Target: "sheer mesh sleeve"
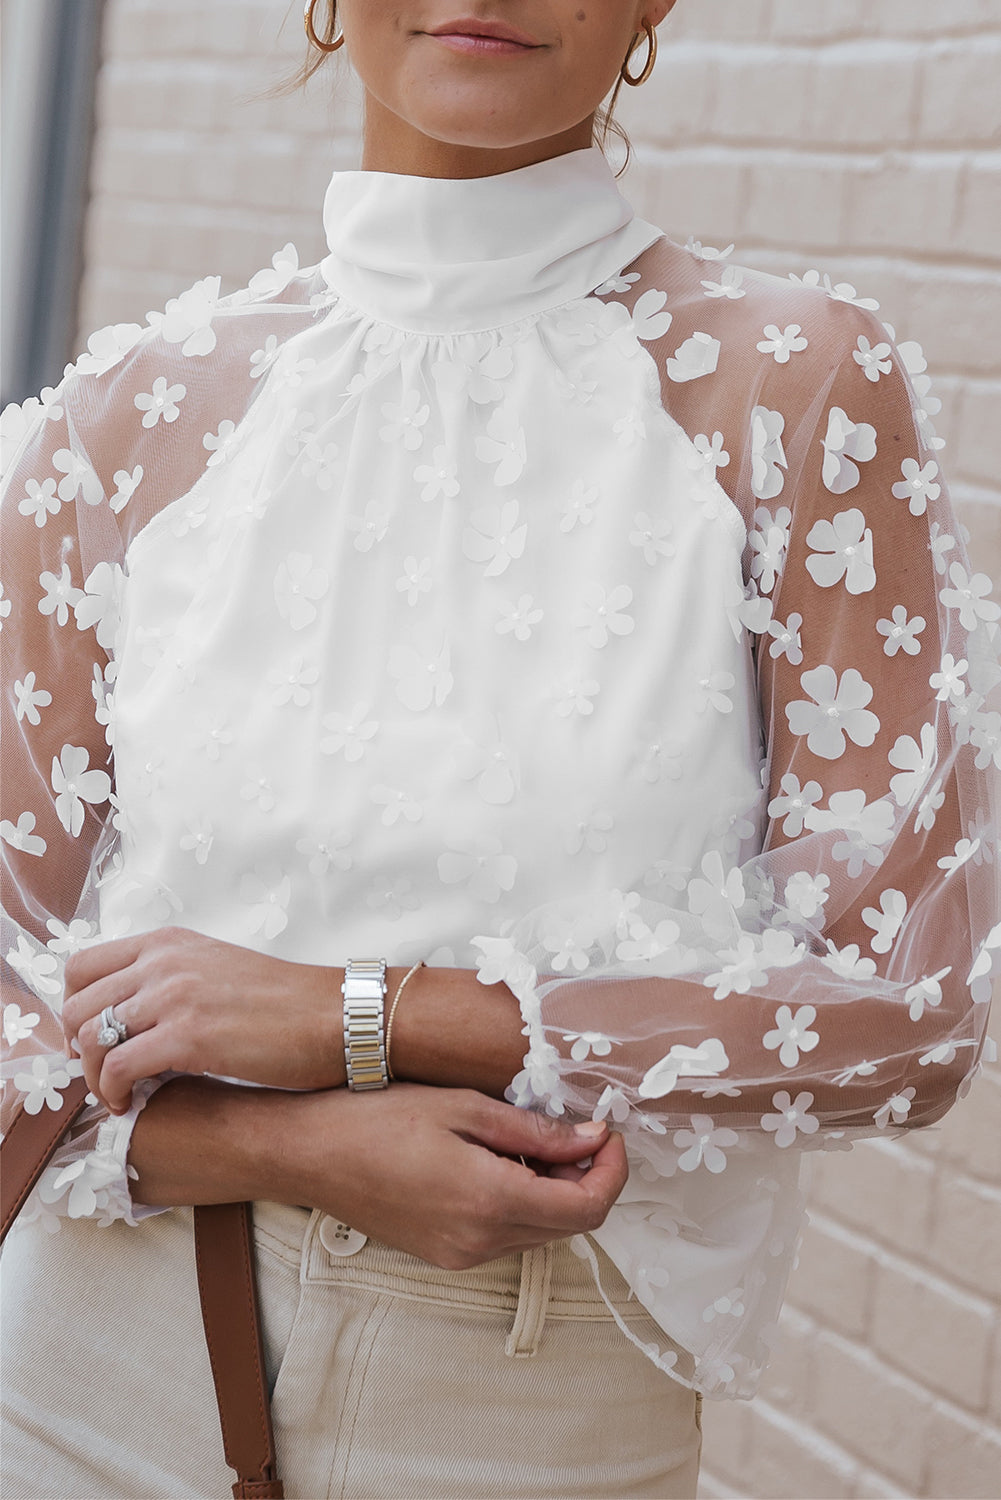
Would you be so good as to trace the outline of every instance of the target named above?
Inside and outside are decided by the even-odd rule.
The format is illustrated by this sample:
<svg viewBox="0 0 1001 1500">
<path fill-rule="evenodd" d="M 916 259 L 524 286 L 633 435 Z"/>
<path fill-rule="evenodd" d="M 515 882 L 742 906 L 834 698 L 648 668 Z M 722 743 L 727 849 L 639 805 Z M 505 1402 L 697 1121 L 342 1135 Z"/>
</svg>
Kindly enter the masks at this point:
<svg viewBox="0 0 1001 1500">
<path fill-rule="evenodd" d="M 220 301 L 217 279 L 202 282 L 150 318 L 148 328 L 122 324 L 97 333 L 59 387 L 4 413 L 3 597 L 3 805 L 2 809 L 4 1006 L 3 1115 L 5 1128 L 16 1108 L 60 1110 L 65 1088 L 81 1065 L 65 1054 L 60 1022 L 64 961 L 76 948 L 97 940 L 100 880 L 115 865 L 117 837 L 113 745 L 115 645 L 129 543 L 158 512 L 191 489 L 208 465 L 225 460 L 225 449 L 277 347 L 309 319 L 313 281 L 299 276 L 290 246 L 248 291 Z M 157 1082 L 148 1080 L 136 1089 L 131 1113 L 114 1120 L 94 1103 L 48 1167 L 23 1217 L 96 1216 L 104 1223 L 133 1217 L 124 1165 L 132 1124 Z"/>
<path fill-rule="evenodd" d="M 694 464 L 703 463 L 748 522 L 744 597 L 731 602 L 735 628 L 748 632 L 766 746 L 763 838 L 746 816 L 732 821 L 731 858 L 715 850 L 679 878 L 676 904 L 649 900 L 643 891 L 609 892 L 604 903 L 564 901 L 527 913 L 502 940 L 481 940 L 483 980 L 505 978 L 520 998 L 531 1047 L 510 1093 L 517 1101 L 613 1119 L 635 1139 L 672 1133 L 677 1166 L 720 1173 L 745 1132 L 779 1147 L 821 1145 L 829 1133 L 861 1135 L 937 1121 L 965 1086 L 983 1045 L 992 961 L 1001 943 L 1001 928 L 989 932 L 994 895 L 989 765 L 1001 759 L 1001 718 L 984 705 L 994 683 L 998 609 L 985 576 L 973 573 L 945 496 L 923 378 L 918 395 L 905 367 L 923 370 L 917 346 L 902 346 L 847 289 L 783 283 L 710 262 L 661 242 L 608 290 L 658 333 L 646 344 L 658 367 L 666 411 L 692 439 Z"/>
</svg>

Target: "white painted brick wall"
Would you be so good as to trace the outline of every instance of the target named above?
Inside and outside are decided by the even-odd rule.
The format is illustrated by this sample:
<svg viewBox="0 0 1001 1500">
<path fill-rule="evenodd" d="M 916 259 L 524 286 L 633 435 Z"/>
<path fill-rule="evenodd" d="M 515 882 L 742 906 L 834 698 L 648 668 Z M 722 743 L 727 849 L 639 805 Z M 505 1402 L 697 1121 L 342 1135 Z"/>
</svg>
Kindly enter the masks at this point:
<svg viewBox="0 0 1001 1500">
<path fill-rule="evenodd" d="M 736 258 L 783 274 L 816 266 L 878 298 L 899 335 L 924 342 L 942 401 L 947 468 L 978 566 L 1001 577 L 1001 0 L 681 0 L 663 35 L 655 78 L 641 90 L 624 90 L 621 110 L 636 149 L 626 188 L 640 212 L 677 237 L 738 246 Z M 934 1497 L 951 1500 L 1001 1496 L 1001 1071 L 994 1068 L 939 1128 L 812 1161 L 811 1218 L 783 1321 L 783 1342 L 755 1403 L 705 1407 L 704 1497 L 783 1497 Z M 358 160 L 356 94 L 344 69 L 314 83 L 306 98 L 250 99 L 302 58 L 299 4 L 277 0 L 109 0 L 81 327 L 139 318 L 199 276 L 220 273 L 227 288 L 241 284 L 290 238 L 308 262 L 320 255 L 319 201 L 331 168 Z"/>
</svg>

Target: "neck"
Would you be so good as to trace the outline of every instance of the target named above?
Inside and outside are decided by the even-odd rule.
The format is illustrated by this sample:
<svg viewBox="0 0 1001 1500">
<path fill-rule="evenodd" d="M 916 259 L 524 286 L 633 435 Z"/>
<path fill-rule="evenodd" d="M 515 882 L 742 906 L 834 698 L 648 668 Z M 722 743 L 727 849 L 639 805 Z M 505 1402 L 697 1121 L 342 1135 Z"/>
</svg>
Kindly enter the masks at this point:
<svg viewBox="0 0 1001 1500">
<path fill-rule="evenodd" d="M 511 171 L 592 146 L 593 115 L 569 129 L 554 136 L 506 147 L 478 146 L 439 140 L 424 134 L 393 113 L 366 91 L 362 164 L 362 170 L 423 177 L 460 179 L 486 177 Z"/>
</svg>

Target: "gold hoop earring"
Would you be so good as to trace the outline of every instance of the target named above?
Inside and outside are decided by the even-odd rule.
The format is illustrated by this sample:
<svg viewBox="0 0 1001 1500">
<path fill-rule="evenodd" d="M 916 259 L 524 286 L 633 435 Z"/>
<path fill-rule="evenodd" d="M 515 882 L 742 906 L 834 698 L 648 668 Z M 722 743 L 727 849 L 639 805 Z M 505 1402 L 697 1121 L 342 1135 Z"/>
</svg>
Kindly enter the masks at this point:
<svg viewBox="0 0 1001 1500">
<path fill-rule="evenodd" d="M 636 76 L 631 75 L 628 70 L 628 64 L 639 39 L 640 33 L 635 34 L 625 60 L 620 71 L 620 75 L 623 81 L 630 86 L 637 87 L 646 82 L 654 69 L 657 55 L 657 37 L 655 28 L 647 21 L 643 21 L 643 28 L 646 34 L 648 45 L 648 54 L 646 62 L 640 74 Z"/>
<path fill-rule="evenodd" d="M 309 43 L 324 53 L 330 53 L 339 49 L 344 43 L 344 33 L 342 27 L 340 34 L 331 40 L 323 41 L 316 31 L 314 21 L 314 12 L 317 0 L 306 0 L 304 8 L 304 27 Z M 335 12 L 337 8 L 332 4 L 330 28 L 332 32 L 336 26 Z"/>
</svg>

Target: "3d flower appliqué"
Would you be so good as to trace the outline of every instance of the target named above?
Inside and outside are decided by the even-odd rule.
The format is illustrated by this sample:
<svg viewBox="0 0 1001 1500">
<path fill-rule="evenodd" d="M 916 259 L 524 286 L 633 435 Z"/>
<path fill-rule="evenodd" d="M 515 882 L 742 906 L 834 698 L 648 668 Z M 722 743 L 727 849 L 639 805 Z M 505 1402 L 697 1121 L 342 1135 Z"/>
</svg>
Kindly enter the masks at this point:
<svg viewBox="0 0 1001 1500">
<path fill-rule="evenodd" d="M 457 476 L 457 465 L 450 455 L 445 445 L 438 445 L 433 450 L 431 464 L 418 465 L 415 469 L 413 477 L 421 487 L 421 499 L 427 504 L 439 499 L 451 499 L 459 494 L 460 486 Z"/>
<path fill-rule="evenodd" d="M 441 640 L 435 645 L 424 639 L 414 640 L 394 645 L 390 650 L 388 663 L 390 676 L 395 680 L 397 697 L 406 707 L 418 712 L 428 709 L 433 703 L 440 707 L 451 693 L 454 683 L 451 667 L 451 652 L 447 639 Z"/>
<path fill-rule="evenodd" d="M 40 723 L 40 709 L 52 705 L 52 695 L 46 690 L 36 687 L 36 673 L 32 671 L 27 673 L 23 681 L 15 679 L 14 692 L 16 700 L 16 717 L 19 722 L 25 720 L 34 726 Z"/>
<path fill-rule="evenodd" d="M 746 296 L 744 285 L 744 274 L 741 268 L 732 265 L 723 267 L 718 281 L 704 280 L 700 282 L 707 297 L 717 299 L 738 300 Z"/>
<path fill-rule="evenodd" d="M 318 617 L 317 601 L 323 598 L 329 587 L 329 576 L 325 569 L 314 566 L 311 555 L 292 551 L 278 567 L 274 581 L 274 595 L 279 614 L 295 632 L 304 629 Z"/>
<path fill-rule="evenodd" d="M 51 783 L 55 796 L 55 810 L 64 828 L 75 838 L 79 836 L 83 826 L 85 811 L 84 804 L 101 804 L 108 800 L 112 788 L 111 779 L 104 770 L 89 767 L 90 756 L 86 748 L 65 744 L 58 757 L 52 758 Z"/>
<path fill-rule="evenodd" d="M 585 638 L 590 646 L 599 649 L 606 645 L 610 635 L 622 637 L 631 634 L 635 626 L 635 620 L 626 612 L 633 599 L 633 592 L 627 585 L 620 585 L 607 590 L 601 585 L 593 581 L 586 584 L 583 591 L 584 604 L 573 614 L 573 622 L 576 627 L 585 631 Z"/>
<path fill-rule="evenodd" d="M 589 525 L 594 518 L 594 509 L 600 498 L 600 489 L 578 476 L 574 481 L 569 494 L 563 502 L 560 523 L 560 531 L 570 533 L 578 524 Z"/>
<path fill-rule="evenodd" d="M 787 364 L 793 353 L 800 352 L 808 347 L 808 339 L 802 336 L 802 329 L 800 324 L 791 324 L 782 329 L 773 323 L 763 328 L 764 339 L 757 344 L 758 351 L 766 354 L 771 353 L 778 364 Z"/>
<path fill-rule="evenodd" d="M 835 406 L 830 410 L 826 435 L 824 439 L 823 483 L 831 493 L 842 494 L 857 486 L 861 477 L 859 464 L 874 459 L 877 451 L 876 429 L 869 423 L 854 423 L 840 407 Z"/>
<path fill-rule="evenodd" d="M 947 609 L 959 611 L 961 625 L 967 630 L 974 630 L 980 620 L 991 624 L 1001 618 L 1001 606 L 988 597 L 992 591 L 992 581 L 987 574 L 968 575 L 964 567 L 957 561 L 949 566 L 949 578 L 952 586 L 940 590 L 940 600 Z"/>
<path fill-rule="evenodd" d="M 758 406 L 752 410 L 751 423 L 752 493 L 759 499 L 771 499 L 781 493 L 786 478 L 782 471 L 788 467 L 782 439 L 786 421 L 781 412 Z"/>
<path fill-rule="evenodd" d="M 474 511 L 471 518 L 472 524 L 464 529 L 462 543 L 464 555 L 472 561 L 485 563 L 484 575 L 489 577 L 498 576 L 507 570 L 510 563 L 523 555 L 528 531 L 527 523 L 519 524 L 520 516 L 519 502 L 510 500 L 498 505 L 481 507 Z"/>
<path fill-rule="evenodd" d="M 716 1127 L 712 1117 L 695 1113 L 691 1117 L 691 1129 L 679 1129 L 673 1135 L 673 1144 L 683 1152 L 678 1161 L 680 1171 L 692 1172 L 701 1164 L 711 1173 L 717 1174 L 725 1170 L 727 1162 L 725 1151 L 738 1143 L 738 1133 L 729 1127 Z"/>
<path fill-rule="evenodd" d="M 803 831 L 806 815 L 821 799 L 823 792 L 819 783 L 810 779 L 802 788 L 796 774 L 786 772 L 780 780 L 780 793 L 769 802 L 767 811 L 770 818 L 783 818 L 782 831 L 787 838 L 798 838 Z"/>
<path fill-rule="evenodd" d="M 241 877 L 239 889 L 240 898 L 249 909 L 250 934 L 271 942 L 284 931 L 288 924 L 288 908 L 291 901 L 292 890 L 290 877 L 276 867 L 259 867 Z"/>
<path fill-rule="evenodd" d="M 154 322 L 165 342 L 182 344 L 182 354 L 187 357 L 208 355 L 215 349 L 217 341 L 213 320 L 220 298 L 220 276 L 212 276 L 199 281 L 178 297 L 167 302 L 164 314 L 156 318 Z"/>
<path fill-rule="evenodd" d="M 525 431 L 514 408 L 500 406 L 493 413 L 487 425 L 486 434 L 478 436 L 475 441 L 476 456 L 483 463 L 496 465 L 494 473 L 494 483 L 501 487 L 513 484 L 520 476 L 527 460 L 527 443 Z"/>
<path fill-rule="evenodd" d="M 647 564 L 653 566 L 659 559 L 672 556 L 675 549 L 670 539 L 673 524 L 670 518 L 655 520 L 646 512 L 638 512 L 633 519 L 634 528 L 629 535 L 629 544 L 640 549 Z"/>
<path fill-rule="evenodd" d="M 769 646 L 769 654 L 774 660 L 784 654 L 790 664 L 795 666 L 801 664 L 803 659 L 802 640 L 800 630 L 804 618 L 797 612 L 792 612 L 784 624 L 780 621 L 773 619 L 768 621 L 767 632 L 773 638 Z"/>
<path fill-rule="evenodd" d="M 873 952 L 882 954 L 890 951 L 906 916 L 908 904 L 905 894 L 897 889 L 891 888 L 881 892 L 879 908 L 865 907 L 862 913 L 863 922 L 873 930 L 874 935 L 870 940 L 870 946 Z"/>
<path fill-rule="evenodd" d="M 517 873 L 517 860 L 505 852 L 498 837 L 484 835 L 478 839 L 454 845 L 438 856 L 437 865 L 439 878 L 445 885 L 466 884 L 473 899 L 490 904 L 496 903 L 503 892 L 513 889 Z"/>
<path fill-rule="evenodd" d="M 811 576 L 820 587 L 833 587 L 844 578 L 846 591 L 854 595 L 870 592 L 876 585 L 872 533 L 861 510 L 853 509 L 836 514 L 832 521 L 824 519 L 816 521 L 807 536 L 807 545 L 814 549 L 805 563 Z"/>
<path fill-rule="evenodd" d="M 889 343 L 879 341 L 874 347 L 866 336 L 859 336 L 856 348 L 853 352 L 853 360 L 858 364 L 869 381 L 875 383 L 879 381 L 881 375 L 889 374 L 892 370 L 891 347 Z"/>
<path fill-rule="evenodd" d="M 899 806 L 906 806 L 917 796 L 931 775 L 937 760 L 936 732 L 933 724 L 927 723 L 922 726 L 920 733 L 920 745 L 911 736 L 903 735 L 898 737 L 889 753 L 890 764 L 898 769 L 899 773 L 891 778 L 890 787 Z"/>
<path fill-rule="evenodd" d="M 892 486 L 892 493 L 896 498 L 908 501 L 911 514 L 917 517 L 925 514 L 929 500 L 935 501 L 941 493 L 941 486 L 937 481 L 939 466 L 933 461 L 927 462 L 923 467 L 913 458 L 903 460 L 901 467 L 903 478 Z"/>
<path fill-rule="evenodd" d="M 505 600 L 500 603 L 500 617 L 495 626 L 496 632 L 502 635 L 512 633 L 517 641 L 524 642 L 531 638 L 533 627 L 543 619 L 544 613 L 542 609 L 534 607 L 535 601 L 531 595 L 524 594 L 516 601 Z"/>
<path fill-rule="evenodd" d="M 26 480 L 26 497 L 19 502 L 20 514 L 32 517 L 36 526 L 40 528 L 44 526 L 49 516 L 57 515 L 62 503 L 56 492 L 56 479 L 49 477 L 40 485 L 36 479 Z"/>
<path fill-rule="evenodd" d="M 721 345 L 720 341 L 705 333 L 696 332 L 681 345 L 667 362 L 667 373 L 672 382 L 685 383 L 715 373 L 718 366 Z"/>
<path fill-rule="evenodd" d="M 799 1062 L 801 1052 L 810 1052 L 818 1045 L 820 1038 L 818 1031 L 809 1030 L 816 1018 L 816 1008 L 811 1005 L 800 1006 L 794 1013 L 789 1005 L 782 1005 L 775 1011 L 775 1029 L 766 1032 L 762 1040 L 765 1049 L 778 1050 L 779 1061 L 783 1067 L 794 1068 Z"/>
<path fill-rule="evenodd" d="M 807 745 L 811 752 L 826 760 L 836 760 L 845 753 L 847 737 L 856 745 L 867 747 L 873 743 L 880 727 L 878 717 L 866 707 L 873 697 L 873 689 L 854 668 L 850 668 L 839 678 L 832 667 L 824 665 L 801 674 L 800 683 L 812 701 L 796 700 L 784 706 L 791 733 L 807 736 Z"/>
<path fill-rule="evenodd" d="M 144 428 L 153 428 L 162 420 L 168 424 L 175 422 L 179 415 L 179 406 L 187 394 L 186 387 L 180 383 L 168 384 L 167 377 L 159 376 L 153 383 L 152 392 L 137 394 L 134 399 L 134 406 L 143 413 L 142 424 Z"/>
<path fill-rule="evenodd" d="M 917 616 L 909 620 L 905 605 L 897 605 L 893 608 L 892 617 L 877 621 L 876 630 L 886 638 L 883 650 L 887 656 L 894 657 L 900 649 L 910 656 L 918 655 L 921 648 L 918 637 L 924 630 L 927 624 L 923 616 Z"/>
<path fill-rule="evenodd" d="M 794 1101 L 787 1091 L 777 1091 L 771 1100 L 776 1113 L 765 1113 L 761 1118 L 761 1126 L 763 1130 L 774 1133 L 776 1146 L 783 1148 L 793 1145 L 798 1134 L 813 1135 L 819 1128 L 819 1119 L 808 1112 L 814 1101 L 814 1094 L 806 1091 L 799 1092 Z"/>
<path fill-rule="evenodd" d="M 386 421 L 379 431 L 379 436 L 385 442 L 391 444 L 400 443 L 406 450 L 415 451 L 422 446 L 424 439 L 422 430 L 427 422 L 431 407 L 421 402 L 419 392 L 411 387 L 405 394 L 402 401 L 395 403 L 385 403 L 382 407 L 382 414 Z"/>
</svg>

